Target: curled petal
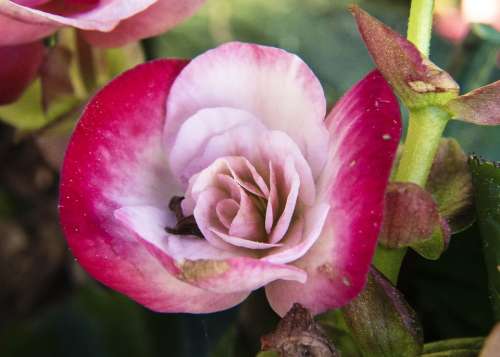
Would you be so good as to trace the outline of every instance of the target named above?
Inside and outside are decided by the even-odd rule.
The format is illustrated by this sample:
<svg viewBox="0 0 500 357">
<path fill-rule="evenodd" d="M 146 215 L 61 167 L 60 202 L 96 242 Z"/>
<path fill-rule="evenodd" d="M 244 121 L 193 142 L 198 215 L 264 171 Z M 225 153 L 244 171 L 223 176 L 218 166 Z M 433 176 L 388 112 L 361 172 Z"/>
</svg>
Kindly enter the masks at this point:
<svg viewBox="0 0 500 357">
<path fill-rule="evenodd" d="M 273 309 L 282 316 L 288 311 L 294 302 L 299 302 L 317 314 L 332 308 L 341 306 L 357 295 L 364 286 L 374 251 L 382 219 L 385 190 L 400 136 L 401 128 L 399 105 L 389 86 L 378 72 L 372 72 L 346 93 L 328 116 L 326 122 L 331 138 L 327 164 L 321 180 L 320 194 L 324 194 L 331 207 L 321 236 L 302 258 L 293 263 L 308 272 L 308 280 L 304 285 L 293 282 L 276 281 L 266 287 L 266 293 Z"/>
<path fill-rule="evenodd" d="M 86 30 L 109 31 L 116 27 L 120 21 L 130 17 L 145 10 L 157 1 L 153 0 L 103 0 L 96 4 L 88 4 L 92 6 L 84 6 L 84 10 L 80 11 L 74 11 L 71 6 L 66 6 L 62 1 L 52 1 L 39 7 L 34 8 L 18 4 L 12 1 L 4 1 L 0 2 L 0 13 L 23 22 L 30 24 L 34 24 L 58 26 L 70 26 Z"/>
<path fill-rule="evenodd" d="M 310 166 L 315 176 L 318 176 L 325 161 L 325 152 L 327 148 L 328 136 L 323 122 L 326 108 L 325 97 L 320 83 L 306 64 L 298 57 L 280 49 L 250 44 L 232 42 L 206 52 L 194 59 L 182 72 L 172 88 L 171 95 L 167 103 L 168 119 L 165 129 L 165 139 L 167 148 L 171 147 L 178 131 L 183 123 L 202 108 L 229 107 L 246 111 L 258 118 L 267 128 L 285 132 L 296 142 Z"/>
<path fill-rule="evenodd" d="M 201 288 L 217 293 L 233 293 L 253 291 L 275 280 L 295 281 L 300 284 L 306 282 L 307 276 L 305 271 L 294 266 L 281 264 L 275 264 L 247 257 L 240 257 L 223 260 L 208 260 L 186 261 L 180 268 L 182 272 L 181 279 Z"/>
<path fill-rule="evenodd" d="M 223 294 L 211 293 L 181 281 L 171 274 L 158 257 L 151 253 L 132 231 L 114 217 L 114 212 L 121 207 L 141 205 L 165 208 L 172 195 L 178 192 L 168 171 L 163 151 L 161 134 L 165 116 L 165 101 L 172 83 L 186 63 L 182 61 L 160 60 L 141 65 L 121 75 L 101 90 L 88 105 L 81 118 L 70 141 L 62 171 L 59 204 L 61 223 L 70 248 L 79 262 L 89 274 L 106 285 L 125 294 L 142 304 L 156 311 L 181 312 L 211 312 L 228 308 L 240 302 L 249 293 Z"/>
<path fill-rule="evenodd" d="M 133 16 L 122 21 L 110 32 L 87 31 L 83 33 L 87 41 L 96 46 L 103 47 L 119 47 L 124 45 L 129 42 L 140 40 L 144 38 L 158 35 L 172 28 L 190 16 L 203 4 L 204 0 L 185 0 L 181 1 L 175 0 L 158 0 L 151 6 L 145 10 Z"/>
</svg>

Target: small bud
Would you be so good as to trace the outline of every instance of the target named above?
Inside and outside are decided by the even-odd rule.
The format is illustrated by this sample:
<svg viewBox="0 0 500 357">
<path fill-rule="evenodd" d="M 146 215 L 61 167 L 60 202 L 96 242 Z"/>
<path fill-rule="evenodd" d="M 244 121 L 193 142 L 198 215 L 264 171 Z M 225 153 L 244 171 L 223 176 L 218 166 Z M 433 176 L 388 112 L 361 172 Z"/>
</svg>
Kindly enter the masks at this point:
<svg viewBox="0 0 500 357">
<path fill-rule="evenodd" d="M 266 351 L 268 350 L 277 351 L 280 356 L 293 357 L 309 356 L 314 357 L 335 357 L 339 356 L 337 352 L 322 329 L 319 324 L 315 322 L 310 312 L 299 304 L 296 303 L 279 323 L 277 329 L 273 332 L 261 338 L 262 350 Z"/>
<path fill-rule="evenodd" d="M 437 259 L 446 248 L 450 233 L 446 221 L 442 219 L 438 211 L 438 207 L 431 194 L 414 183 L 393 182 L 389 184 L 386 194 L 386 204 L 384 216 L 384 220 L 379 238 L 379 242 L 386 247 L 393 248 L 411 247 L 427 259 Z"/>
</svg>

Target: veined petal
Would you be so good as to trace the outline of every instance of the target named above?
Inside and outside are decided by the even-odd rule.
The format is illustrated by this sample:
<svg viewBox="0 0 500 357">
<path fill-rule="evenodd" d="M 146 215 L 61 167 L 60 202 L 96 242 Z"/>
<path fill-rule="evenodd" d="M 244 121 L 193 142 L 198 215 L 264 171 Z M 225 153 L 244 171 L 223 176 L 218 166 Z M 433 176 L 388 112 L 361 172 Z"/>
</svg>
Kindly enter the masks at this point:
<svg viewBox="0 0 500 357">
<path fill-rule="evenodd" d="M 325 154 L 327 148 L 328 134 L 324 126 L 326 103 L 321 84 L 309 68 L 299 57 L 277 48 L 233 42 L 206 52 L 194 59 L 181 73 L 173 86 L 167 103 L 168 111 L 168 120 L 165 129 L 165 139 L 167 148 L 171 147 L 182 124 L 202 108 L 229 107 L 247 111 L 263 122 L 268 128 L 285 132 L 296 142 L 310 166 L 315 177 L 319 174 L 326 159 Z"/>
<path fill-rule="evenodd" d="M 294 282 L 276 281 L 266 287 L 266 293 L 273 309 L 282 316 L 288 311 L 294 302 L 302 304 L 316 314 L 341 306 L 356 296 L 364 286 L 379 232 L 383 213 L 384 195 L 401 132 L 399 105 L 389 86 L 378 72 L 372 72 L 347 92 L 334 108 L 327 118 L 326 124 L 330 132 L 331 141 L 327 164 L 321 180 L 322 190 L 331 206 L 325 226 L 319 239 L 304 256 L 292 264 L 307 271 L 308 279 L 304 285 Z"/>
<path fill-rule="evenodd" d="M 172 28 L 190 16 L 203 4 L 205 0 L 157 0 L 154 4 L 143 11 L 133 16 L 122 21 L 110 32 L 85 31 L 84 34 L 85 39 L 93 45 L 101 47 L 119 47 L 129 42 L 140 40 L 144 38 L 158 35 Z"/>
<path fill-rule="evenodd" d="M 164 155 L 161 136 L 165 118 L 165 101 L 172 83 L 186 62 L 170 60 L 160 60 L 141 65 L 125 73 L 111 82 L 94 97 L 85 110 L 70 141 L 62 170 L 59 207 L 62 226 L 72 252 L 88 273 L 101 282 L 156 311 L 177 312 L 210 312 L 226 309 L 242 301 L 248 293 L 226 294 L 211 293 L 181 281 L 169 273 L 161 261 L 151 253 L 133 232 L 112 216 L 116 209 L 124 206 L 147 205 L 165 208 L 171 197 L 177 190 L 170 176 Z"/>
</svg>

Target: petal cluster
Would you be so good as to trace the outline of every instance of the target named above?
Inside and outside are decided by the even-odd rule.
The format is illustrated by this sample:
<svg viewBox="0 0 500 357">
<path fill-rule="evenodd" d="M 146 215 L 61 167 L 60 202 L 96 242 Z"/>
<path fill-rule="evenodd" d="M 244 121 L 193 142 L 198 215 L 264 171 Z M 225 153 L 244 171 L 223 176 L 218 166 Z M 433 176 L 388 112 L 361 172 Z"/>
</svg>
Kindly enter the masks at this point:
<svg viewBox="0 0 500 357">
<path fill-rule="evenodd" d="M 299 57 L 279 49 L 243 43 L 229 43 L 207 52 L 190 61 L 159 60 L 136 67 L 116 79 L 95 96 L 84 112 L 69 145 L 62 173 L 60 207 L 61 221 L 71 249 L 82 265 L 95 278 L 154 310 L 175 312 L 211 312 L 235 306 L 252 291 L 264 286 L 271 306 L 283 316 L 296 301 L 317 313 L 344 304 L 354 297 L 364 285 L 381 223 L 385 190 L 400 134 L 400 117 L 398 104 L 388 85 L 378 72 L 372 72 L 349 91 L 327 116 L 324 93 L 318 79 Z"/>
</svg>

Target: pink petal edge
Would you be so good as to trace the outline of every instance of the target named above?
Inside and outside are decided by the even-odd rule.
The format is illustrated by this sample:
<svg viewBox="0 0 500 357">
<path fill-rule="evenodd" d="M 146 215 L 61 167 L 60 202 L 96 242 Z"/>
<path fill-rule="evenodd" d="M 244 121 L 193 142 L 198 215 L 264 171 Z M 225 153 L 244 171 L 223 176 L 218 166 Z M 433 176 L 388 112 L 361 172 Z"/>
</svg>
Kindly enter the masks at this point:
<svg viewBox="0 0 500 357">
<path fill-rule="evenodd" d="M 71 250 L 79 262 L 89 274 L 104 284 L 127 295 L 147 307 L 157 311 L 203 313 L 224 310 L 239 303 L 247 296 L 248 292 L 229 294 L 212 293 L 181 281 L 170 274 L 156 257 L 125 227 L 113 217 L 115 210 L 126 205 L 144 205 L 165 206 L 175 188 L 168 185 L 171 180 L 163 169 L 167 167 L 164 157 L 161 138 L 165 115 L 165 101 L 172 83 L 185 65 L 186 61 L 170 60 L 158 60 L 138 66 L 118 77 L 97 93 L 85 110 L 70 141 L 62 170 L 59 205 L 61 224 Z"/>
<path fill-rule="evenodd" d="M 320 238 L 303 257 L 293 264 L 307 271 L 308 279 L 304 285 L 295 282 L 275 281 L 266 287 L 266 293 L 273 309 L 282 316 L 289 310 L 293 303 L 297 302 L 307 307 L 315 314 L 344 305 L 356 296 L 364 287 L 375 247 L 383 216 L 384 194 L 401 134 L 401 122 L 398 102 L 388 85 L 379 72 L 375 71 L 369 74 L 346 93 L 327 117 L 326 124 L 331 134 L 329 158 L 322 180 L 331 206 L 325 227 Z"/>
</svg>

